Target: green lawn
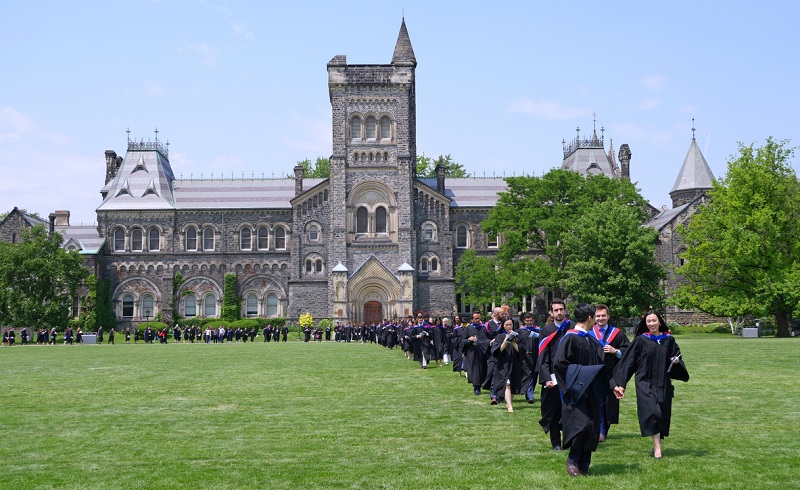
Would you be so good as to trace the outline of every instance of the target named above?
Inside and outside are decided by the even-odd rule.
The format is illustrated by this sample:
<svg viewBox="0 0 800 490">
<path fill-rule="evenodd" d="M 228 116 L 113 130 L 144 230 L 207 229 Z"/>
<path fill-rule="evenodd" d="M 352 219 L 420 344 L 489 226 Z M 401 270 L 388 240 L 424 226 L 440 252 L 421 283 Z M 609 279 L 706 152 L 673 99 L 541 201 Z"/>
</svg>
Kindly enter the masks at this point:
<svg viewBox="0 0 800 490">
<path fill-rule="evenodd" d="M 719 335 L 678 336 L 692 381 L 677 384 L 671 436 L 665 441 L 665 458 L 659 462 L 650 457 L 651 440 L 639 437 L 633 388 L 622 402 L 622 422 L 595 454 L 589 478 L 570 479 L 564 469 L 565 453 L 554 453 L 538 425 L 539 405 L 517 400 L 514 414 L 488 404 L 488 396 L 475 397 L 463 377 L 459 379 L 448 366 L 421 370 L 398 350 L 390 351 L 374 345 L 301 342 L 209 345 L 21 346 L 0 349 L 2 372 L 0 439 L 0 489 L 53 488 L 185 488 L 190 489 L 297 488 L 791 488 L 800 480 L 800 339 L 743 339 Z"/>
</svg>

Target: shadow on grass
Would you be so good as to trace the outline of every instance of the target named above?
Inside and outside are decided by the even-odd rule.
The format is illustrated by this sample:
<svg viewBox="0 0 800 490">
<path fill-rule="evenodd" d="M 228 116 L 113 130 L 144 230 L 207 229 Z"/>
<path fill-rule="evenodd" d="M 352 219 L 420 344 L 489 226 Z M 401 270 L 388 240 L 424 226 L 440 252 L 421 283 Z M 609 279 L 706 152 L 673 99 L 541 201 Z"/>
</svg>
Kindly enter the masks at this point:
<svg viewBox="0 0 800 490">
<path fill-rule="evenodd" d="M 617 475 L 639 471 L 641 465 L 637 463 L 617 464 L 599 463 L 592 463 L 589 472 L 590 476 Z"/>
</svg>

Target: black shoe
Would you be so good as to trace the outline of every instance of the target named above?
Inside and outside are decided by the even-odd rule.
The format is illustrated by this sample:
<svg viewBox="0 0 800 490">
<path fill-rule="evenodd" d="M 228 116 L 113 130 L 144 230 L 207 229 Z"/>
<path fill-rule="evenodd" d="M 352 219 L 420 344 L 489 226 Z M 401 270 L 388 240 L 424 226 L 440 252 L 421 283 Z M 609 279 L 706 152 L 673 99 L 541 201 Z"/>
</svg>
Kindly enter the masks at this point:
<svg viewBox="0 0 800 490">
<path fill-rule="evenodd" d="M 490 404 L 493 405 L 497 405 L 498 402 L 496 398 L 492 398 Z"/>
<path fill-rule="evenodd" d="M 566 469 L 569 475 L 574 476 L 578 476 L 580 475 L 580 471 L 577 465 L 573 460 L 567 459 L 566 464 Z"/>
<path fill-rule="evenodd" d="M 474 392 L 475 396 L 479 396 L 481 395 L 481 391 L 480 388 L 474 388 Z"/>
<path fill-rule="evenodd" d="M 534 404 L 535 402 L 535 400 L 533 399 L 529 399 L 526 401 L 530 404 Z"/>
<path fill-rule="evenodd" d="M 553 448 L 554 451 L 563 451 L 563 448 L 559 445 L 554 445 Z"/>
</svg>

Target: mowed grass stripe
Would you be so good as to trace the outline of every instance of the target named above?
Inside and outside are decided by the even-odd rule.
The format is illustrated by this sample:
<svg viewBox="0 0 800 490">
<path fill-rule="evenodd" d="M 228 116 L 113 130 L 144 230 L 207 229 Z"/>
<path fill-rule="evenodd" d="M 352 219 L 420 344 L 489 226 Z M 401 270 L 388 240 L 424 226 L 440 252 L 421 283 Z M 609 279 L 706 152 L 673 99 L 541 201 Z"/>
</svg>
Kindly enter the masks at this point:
<svg viewBox="0 0 800 490">
<path fill-rule="evenodd" d="M 357 343 L 262 343 L 70 346 L 31 346 L 0 349 L 4 385 L 0 398 L 3 407 L 0 488 L 565 488 L 646 488 L 665 487 L 744 488 L 757 482 L 760 488 L 792 487 L 798 473 L 800 398 L 800 343 L 795 339 L 747 339 L 706 335 L 677 337 L 693 379 L 676 385 L 672 434 L 665 442 L 665 460 L 649 459 L 650 441 L 639 436 L 633 382 L 623 403 L 621 421 L 595 455 L 590 477 L 570 481 L 564 470 L 564 453 L 554 453 L 538 425 L 539 404 L 529 405 L 518 396 L 513 415 L 488 404 L 488 396 L 475 397 L 465 379 L 457 377 L 449 365 L 422 370 L 399 352 Z"/>
</svg>

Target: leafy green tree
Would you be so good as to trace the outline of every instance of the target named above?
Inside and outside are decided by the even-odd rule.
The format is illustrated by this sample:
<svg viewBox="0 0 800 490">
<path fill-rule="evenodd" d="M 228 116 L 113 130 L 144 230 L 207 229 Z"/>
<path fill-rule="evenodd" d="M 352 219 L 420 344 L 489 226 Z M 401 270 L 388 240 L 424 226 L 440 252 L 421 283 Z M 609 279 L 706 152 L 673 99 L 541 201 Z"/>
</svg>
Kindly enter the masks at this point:
<svg viewBox="0 0 800 490">
<path fill-rule="evenodd" d="M 114 328 L 117 322 L 117 318 L 115 313 L 111 295 L 111 280 L 106 278 L 97 282 L 96 303 L 95 311 L 96 323 L 95 327 L 104 326 L 105 329 Z"/>
<path fill-rule="evenodd" d="M 304 178 L 330 178 L 330 162 L 328 158 L 321 157 L 317 157 L 316 161 L 312 163 L 310 159 L 306 159 L 302 161 L 297 162 L 297 165 L 301 166 L 305 169 Z M 293 178 L 295 174 L 292 174 L 288 177 Z"/>
<path fill-rule="evenodd" d="M 466 303 L 477 305 L 488 305 L 494 302 L 500 302 L 501 295 L 497 288 L 497 272 L 494 258 L 486 255 L 480 255 L 474 250 L 468 250 L 463 253 L 456 269 L 456 276 L 457 292 L 465 294 Z"/>
<path fill-rule="evenodd" d="M 237 276 L 234 274 L 225 274 L 224 278 L 223 295 L 223 302 L 222 306 L 221 319 L 225 321 L 234 321 L 240 319 L 240 312 L 241 306 L 237 289 Z"/>
<path fill-rule="evenodd" d="M 615 200 L 607 200 L 590 207 L 575 220 L 574 233 L 565 236 L 564 245 L 567 252 L 567 260 L 564 269 L 564 286 L 577 301 L 608 304 L 612 315 L 616 317 L 633 317 L 639 315 L 644 307 L 661 308 L 664 303 L 664 292 L 660 282 L 665 278 L 665 271 L 657 262 L 654 253 L 658 232 L 652 228 L 642 226 L 642 217 L 637 209 Z"/>
<path fill-rule="evenodd" d="M 446 165 L 447 169 L 445 173 L 446 178 L 466 178 L 470 175 L 462 165 L 453 161 L 450 154 L 440 156 L 434 160 L 424 154 L 417 155 L 417 178 L 429 178 L 436 177 L 435 169 L 439 164 Z"/>
<path fill-rule="evenodd" d="M 489 261 L 494 267 L 492 286 L 495 302 L 499 292 L 517 296 L 549 291 L 563 297 L 573 292 L 586 302 L 600 297 L 619 314 L 650 305 L 661 297 L 658 291 L 660 277 L 653 252 L 652 232 L 640 227 L 645 221 L 645 201 L 631 182 L 607 178 L 602 175 L 586 177 L 569 170 L 555 169 L 540 177 L 507 177 L 507 190 L 500 195 L 498 202 L 482 225 L 483 232 L 502 234 L 502 241 L 493 259 L 460 261 L 457 270 L 457 291 L 470 294 L 468 289 L 478 287 L 464 282 L 465 278 L 486 275 Z M 623 252 L 618 247 L 634 241 L 623 272 L 616 274 Z M 602 296 L 586 294 L 590 287 L 580 281 L 592 281 L 602 291 Z M 621 244 L 590 244 L 598 236 Z M 612 285 L 598 286 L 613 275 L 617 278 Z M 643 298 L 632 288 L 645 288 Z M 619 275 L 623 273 L 630 275 L 623 280 Z M 484 290 L 480 295 L 489 297 Z M 618 299 L 610 298 L 613 293 Z"/>
<path fill-rule="evenodd" d="M 64 326 L 68 322 L 72 301 L 78 289 L 90 275 L 89 271 L 82 267 L 83 259 L 76 251 L 67 251 L 62 248 L 63 238 L 59 233 L 48 234 L 44 226 L 40 225 L 22 231 L 20 243 L 0 243 L 0 324 L 9 325 L 16 327 Z"/>
<path fill-rule="evenodd" d="M 769 137 L 763 147 L 739 145 L 739 154 L 729 160 L 726 175 L 715 182 L 709 194 L 709 202 L 694 215 L 689 225 L 681 230 L 684 242 L 688 247 L 682 257 L 685 262 L 677 271 L 686 282 L 677 289 L 674 300 L 677 305 L 693 307 L 718 316 L 735 316 L 751 313 L 757 316 L 771 314 L 775 316 L 778 337 L 789 336 L 789 319 L 800 298 L 800 183 L 790 163 L 794 151 L 785 140 L 779 142 Z"/>
</svg>

